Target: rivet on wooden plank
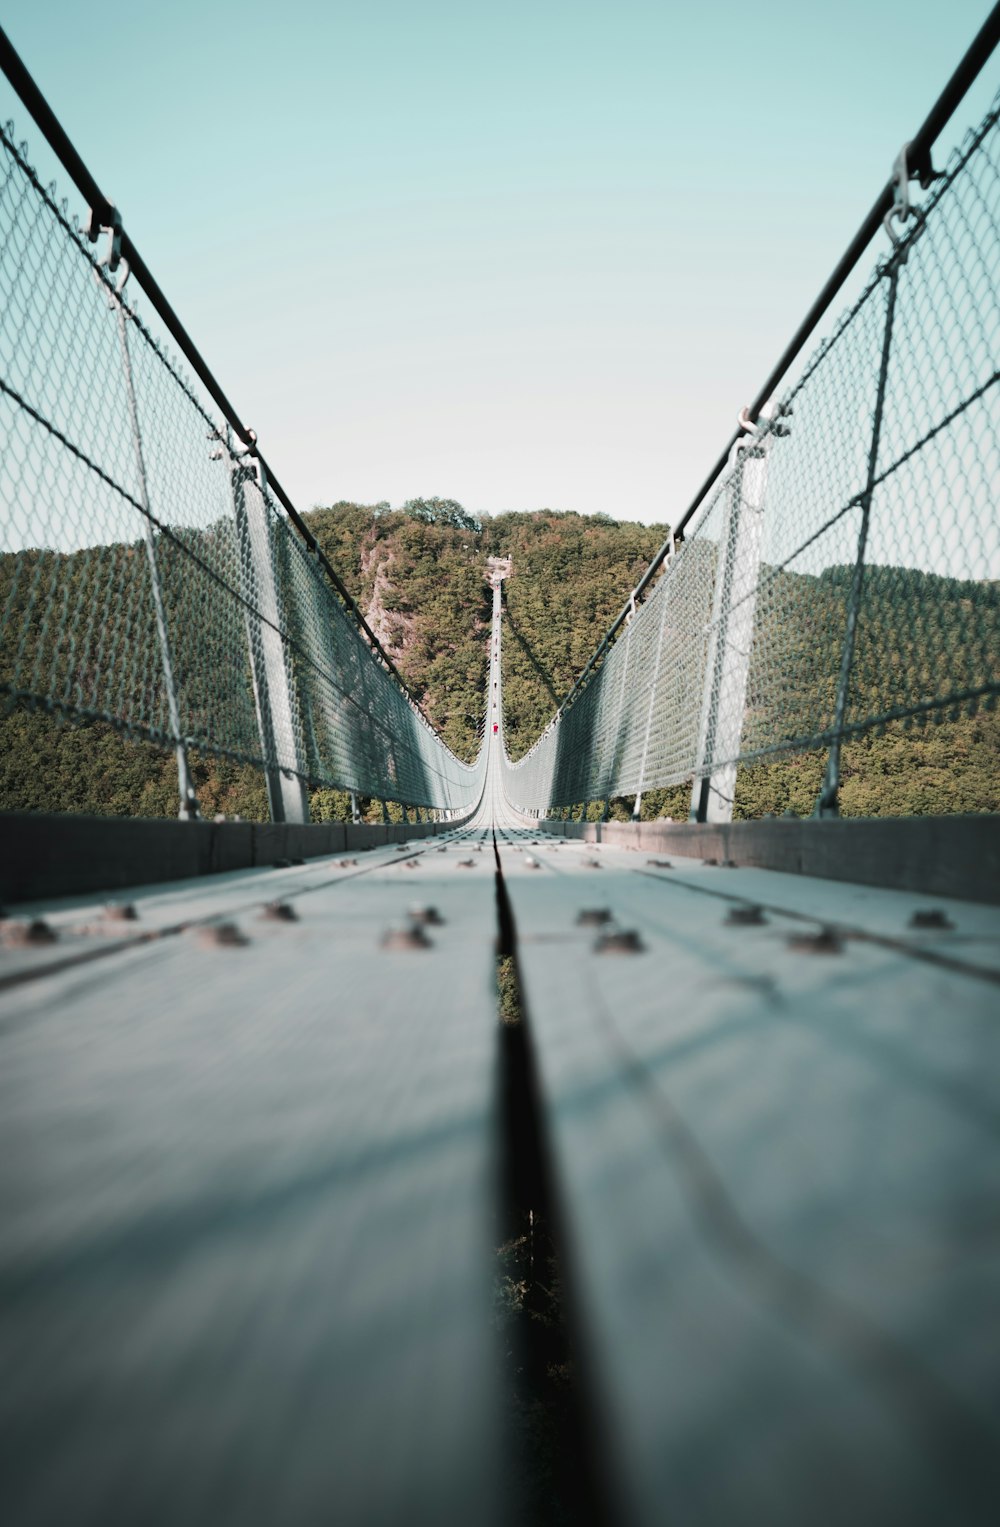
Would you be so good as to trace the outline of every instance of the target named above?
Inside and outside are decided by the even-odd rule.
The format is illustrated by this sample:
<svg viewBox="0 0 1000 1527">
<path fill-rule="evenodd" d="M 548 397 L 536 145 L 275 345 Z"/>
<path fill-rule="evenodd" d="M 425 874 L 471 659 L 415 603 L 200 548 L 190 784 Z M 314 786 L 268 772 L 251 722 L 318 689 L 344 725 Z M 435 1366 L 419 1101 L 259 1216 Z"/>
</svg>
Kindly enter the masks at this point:
<svg viewBox="0 0 1000 1527">
<path fill-rule="evenodd" d="M 222 922 L 198 927 L 192 930 L 197 942 L 205 947 L 222 947 L 233 948 L 247 946 L 250 941 L 240 930 L 236 924 L 231 922 Z"/>
<path fill-rule="evenodd" d="M 435 906 L 415 904 L 409 908 L 408 914 L 412 922 L 416 924 L 433 925 L 443 925 L 445 921 Z"/>
<path fill-rule="evenodd" d="M 843 950 L 843 939 L 834 928 L 825 927 L 815 932 L 794 934 L 787 939 L 788 947 L 794 951 L 812 954 L 840 954 Z"/>
<path fill-rule="evenodd" d="M 730 907 L 725 923 L 729 926 L 758 926 L 765 925 L 767 920 L 761 907 L 753 904 Z"/>
<path fill-rule="evenodd" d="M 419 949 L 426 949 L 432 947 L 432 943 L 421 926 L 412 923 L 404 927 L 391 928 L 384 933 L 381 940 L 381 946 L 385 949 L 414 950 Z"/>
<path fill-rule="evenodd" d="M 298 913 L 288 902 L 275 901 L 265 905 L 260 914 L 261 919 L 289 922 L 298 921 Z"/>
<path fill-rule="evenodd" d="M 615 930 L 602 935 L 596 941 L 594 947 L 595 953 L 604 955 L 615 954 L 635 954 L 644 951 L 644 946 L 638 933 L 634 930 Z"/>
<path fill-rule="evenodd" d="M 0 930 L 0 939 L 5 944 L 13 946 L 22 946 L 51 944 L 57 940 L 58 934 L 44 919 L 38 918 L 27 921 L 9 921 Z"/>
<path fill-rule="evenodd" d="M 929 930 L 950 930 L 956 926 L 943 910 L 939 909 L 915 910 L 910 919 L 909 926 L 914 929 Z"/>
<path fill-rule="evenodd" d="M 109 903 L 103 908 L 102 917 L 106 920 L 111 922 L 130 921 L 138 921 L 138 913 L 133 903 Z"/>
</svg>

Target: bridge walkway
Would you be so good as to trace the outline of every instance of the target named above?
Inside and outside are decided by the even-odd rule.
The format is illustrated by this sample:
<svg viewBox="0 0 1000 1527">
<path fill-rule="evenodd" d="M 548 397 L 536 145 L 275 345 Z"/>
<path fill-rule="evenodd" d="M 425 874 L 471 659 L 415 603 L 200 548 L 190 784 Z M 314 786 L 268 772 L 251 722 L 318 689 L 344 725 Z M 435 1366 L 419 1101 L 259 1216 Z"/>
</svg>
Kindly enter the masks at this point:
<svg viewBox="0 0 1000 1527">
<path fill-rule="evenodd" d="M 420 1499 L 427 1521 L 490 1521 L 497 1501 L 501 1397 L 490 1330 L 494 1220 L 503 1150 L 495 973 L 498 941 L 517 961 L 582 1343 L 623 1521 L 659 1522 L 666 1499 L 680 1520 L 789 1522 L 861 1519 L 939 1521 L 945 1493 L 975 1514 L 999 1421 L 992 1375 L 1000 1246 L 993 1232 L 1000 1142 L 1000 1035 L 995 1022 L 1000 920 L 994 908 L 744 868 L 660 861 L 616 847 L 550 840 L 507 819 L 409 845 L 136 890 L 134 922 L 108 918 L 92 896 L 25 906 L 60 933 L 57 943 L 3 950 L 0 1091 L 6 1423 L 16 1438 L 14 1489 L 27 1521 L 81 1508 L 81 1518 L 217 1520 L 218 1502 L 252 1520 L 313 1520 L 332 1498 L 338 1521 L 397 1522 Z M 942 913 L 948 926 L 912 928 L 917 913 Z M 101 1450 L 112 1434 L 123 1474 Z"/>
<path fill-rule="evenodd" d="M 624 1523 L 697 1522 L 905 1521 L 975 1520 L 993 1473 L 1000 1416 L 987 1349 L 996 1343 L 1000 1245 L 994 1232 L 1000 1146 L 1000 912 L 990 906 L 553 838 L 509 806 L 501 766 L 500 589 L 494 592 L 486 785 L 477 813 L 439 838 L 130 890 L 131 919 L 86 895 L 23 905 L 7 932 L 42 918 L 55 940 L 0 948 L 0 1285 L 8 1379 L 0 1405 L 12 1436 L 18 1520 L 307 1521 L 394 1522 L 487 1523 L 502 1515 L 503 1399 L 491 1323 L 503 1173 L 513 1131 L 540 1134 L 553 1187 L 592 1429 Z M 497 1020 L 497 953 L 516 962 L 528 1038 L 518 1117 L 503 1111 L 509 1061 Z"/>
<path fill-rule="evenodd" d="M 996 1024 L 1000 921 L 996 909 L 759 870 L 659 859 L 623 849 L 502 834 L 499 852 L 537 1065 L 540 1110 L 547 1121 L 604 1433 L 635 1522 L 682 1521 L 977 1521 L 996 1484 L 997 1393 L 984 1342 L 996 1357 L 1000 1244 L 991 1227 L 1000 1171 L 1000 1030 Z"/>
</svg>

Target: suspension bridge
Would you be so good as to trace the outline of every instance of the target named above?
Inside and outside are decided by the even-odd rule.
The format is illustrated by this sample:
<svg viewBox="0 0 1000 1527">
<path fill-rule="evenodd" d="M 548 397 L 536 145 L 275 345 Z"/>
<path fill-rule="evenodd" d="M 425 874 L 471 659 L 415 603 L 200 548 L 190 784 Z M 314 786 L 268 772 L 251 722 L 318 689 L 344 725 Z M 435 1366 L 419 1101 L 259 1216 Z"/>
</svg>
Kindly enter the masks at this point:
<svg viewBox="0 0 1000 1527">
<path fill-rule="evenodd" d="M 8 1495 L 15 1522 L 506 1523 L 520 1514 L 495 1248 L 517 1237 L 525 1285 L 552 1276 L 532 1238 L 541 1224 L 557 1246 L 562 1316 L 572 1352 L 571 1483 L 561 1519 L 608 1524 L 983 1523 L 994 1520 L 1000 1472 L 998 816 L 849 820 L 838 811 L 844 757 L 860 738 L 991 712 L 1000 689 L 997 491 L 1000 475 L 1000 101 L 937 168 L 930 150 L 997 41 L 1000 9 L 990 17 L 736 433 L 539 739 L 516 761 L 505 743 L 504 599 L 517 562 L 489 560 L 479 750 L 471 764 L 446 748 L 281 485 L 2 32 L 3 72 L 90 209 L 78 227 L 8 125 L 0 134 L 0 417 L 4 514 L 0 685 L 12 709 L 151 742 L 177 757 L 177 821 L 5 812 L 0 935 L 0 1310 Z M 820 758 L 811 820 L 733 821 L 739 782 L 780 756 Z M 265 777 L 271 822 L 202 821 L 194 778 L 199 755 L 252 764 Z M 800 350 L 879 228 L 885 247 L 861 292 L 808 361 Z M 310 791 L 325 785 L 382 802 L 382 822 L 310 823 Z M 680 783 L 691 788 L 690 822 L 642 820 L 643 796 Z M 518 1007 L 497 1024 L 497 960 L 517 986 Z M 887 610 L 903 614 L 906 644 L 887 649 Z M 609 821 L 609 801 L 634 800 L 633 822 Z"/>
</svg>

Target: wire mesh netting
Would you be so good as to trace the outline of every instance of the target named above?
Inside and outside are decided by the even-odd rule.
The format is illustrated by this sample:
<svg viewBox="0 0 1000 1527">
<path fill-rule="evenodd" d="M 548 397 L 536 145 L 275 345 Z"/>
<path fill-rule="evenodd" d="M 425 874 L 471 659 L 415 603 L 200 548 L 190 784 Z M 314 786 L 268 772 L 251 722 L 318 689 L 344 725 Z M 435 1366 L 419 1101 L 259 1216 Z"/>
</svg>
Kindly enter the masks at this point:
<svg viewBox="0 0 1000 1527">
<path fill-rule="evenodd" d="M 1000 101 L 956 152 L 922 208 L 909 216 L 864 291 L 784 396 L 733 451 L 727 470 L 599 666 L 568 700 L 527 756 L 505 768 L 509 800 L 536 811 L 698 781 L 695 811 L 711 820 L 731 815 L 738 772 L 797 751 L 829 749 L 824 802 L 835 810 L 842 743 L 898 722 L 913 727 L 993 709 L 1000 686 L 1000 183 Z"/>
<path fill-rule="evenodd" d="M 315 555 L 285 519 L 257 463 L 237 452 L 224 424 L 139 315 L 116 276 L 36 176 L 9 123 L 0 134 L 0 454 L 0 691 L 9 703 L 39 707 L 68 718 L 103 720 L 129 736 L 242 761 L 314 786 L 330 786 L 414 805 L 458 810 L 472 806 L 481 794 L 484 758 L 470 767 L 453 756 L 363 638 Z"/>
</svg>

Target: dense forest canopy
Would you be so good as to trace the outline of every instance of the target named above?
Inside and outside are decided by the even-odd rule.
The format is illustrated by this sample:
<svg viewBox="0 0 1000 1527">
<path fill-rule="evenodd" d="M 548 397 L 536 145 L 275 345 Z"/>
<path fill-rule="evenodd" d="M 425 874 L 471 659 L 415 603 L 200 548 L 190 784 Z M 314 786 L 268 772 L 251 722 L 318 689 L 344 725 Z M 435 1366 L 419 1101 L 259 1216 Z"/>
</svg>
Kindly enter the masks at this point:
<svg viewBox="0 0 1000 1527">
<path fill-rule="evenodd" d="M 484 575 L 487 556 L 512 555 L 515 574 L 505 585 L 504 675 L 508 746 L 515 758 L 531 745 L 571 686 L 667 533 L 667 527 L 547 510 L 477 518 L 452 499 L 412 498 L 400 509 L 341 502 L 306 515 L 310 528 L 446 743 L 467 761 L 475 755 L 485 702 L 490 593 Z M 176 808 L 174 758 L 148 742 L 125 739 L 104 721 L 68 726 L 41 712 L 18 708 L 0 718 L 0 803 L 6 809 L 68 810 L 143 815 L 174 815 Z M 938 717 L 935 724 L 908 730 L 898 723 L 845 746 L 842 808 L 851 815 L 1000 810 L 997 758 L 1000 729 L 995 713 Z M 881 602 L 870 653 L 859 651 L 858 678 L 877 709 L 893 676 L 881 663 L 882 654 L 905 654 L 912 647 L 911 612 L 919 607 L 944 629 L 972 596 L 997 606 L 996 586 L 952 586 L 949 580 L 889 569 L 894 595 Z M 739 771 L 736 815 L 812 811 L 822 773 L 823 753 L 798 753 Z M 195 755 L 193 765 L 203 812 L 265 818 L 266 798 L 259 770 L 223 759 Z M 690 790 L 685 786 L 647 792 L 642 815 L 686 816 Z M 313 813 L 319 819 L 347 814 L 349 800 L 343 791 L 314 792 Z M 823 590 L 834 593 L 840 570 L 833 569 L 805 593 L 816 623 Z M 631 801 L 612 804 L 616 816 L 631 811 Z M 921 584 L 901 591 L 900 579 Z M 361 803 L 375 816 L 379 804 Z"/>
</svg>

